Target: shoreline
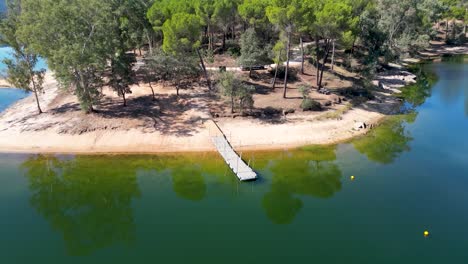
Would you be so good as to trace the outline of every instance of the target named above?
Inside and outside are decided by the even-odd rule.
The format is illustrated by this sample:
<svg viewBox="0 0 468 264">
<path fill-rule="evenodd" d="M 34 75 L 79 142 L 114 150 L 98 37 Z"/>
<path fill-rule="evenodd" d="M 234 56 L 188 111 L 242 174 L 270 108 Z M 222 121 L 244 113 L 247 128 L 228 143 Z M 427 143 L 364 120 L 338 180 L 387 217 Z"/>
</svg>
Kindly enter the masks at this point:
<svg viewBox="0 0 468 264">
<path fill-rule="evenodd" d="M 213 133 L 220 133 L 217 127 L 222 130 L 236 151 L 275 151 L 299 148 L 310 145 L 333 145 L 349 142 L 353 139 L 366 134 L 375 126 L 377 126 L 395 110 L 399 102 L 393 94 L 398 93 L 401 88 L 414 82 L 414 76 L 408 76 L 406 68 L 390 70 L 377 77 L 377 81 L 382 83 L 383 90 L 376 92 L 376 98 L 361 106 L 352 108 L 337 119 L 317 120 L 326 112 L 304 113 L 297 113 L 285 116 L 277 123 L 254 119 L 232 118 L 211 118 L 209 107 L 200 103 L 196 109 L 190 109 L 170 116 L 165 120 L 154 120 L 154 128 L 147 126 L 148 121 L 140 117 L 115 118 L 95 115 L 85 115 L 78 110 L 61 112 L 56 110 L 76 102 L 76 98 L 61 91 L 51 72 L 47 72 L 44 85 L 46 92 L 41 98 L 41 104 L 46 112 L 41 115 L 35 114 L 35 101 L 32 95 L 16 102 L 0 114 L 0 154 L 116 155 L 138 155 L 216 152 L 211 140 Z M 150 91 L 140 83 L 129 99 L 145 97 Z M 118 97 L 108 91 L 107 97 L 118 102 Z M 405 85 L 400 82 L 392 87 L 392 79 L 404 80 Z M 367 125 L 362 129 L 354 129 L 358 122 Z M 187 99 L 176 99 L 177 107 Z M 84 128 L 76 127 L 81 122 L 85 124 Z M 201 93 L 199 89 L 191 93 Z M 169 93 L 159 89 L 158 94 L 162 92 Z"/>
</svg>

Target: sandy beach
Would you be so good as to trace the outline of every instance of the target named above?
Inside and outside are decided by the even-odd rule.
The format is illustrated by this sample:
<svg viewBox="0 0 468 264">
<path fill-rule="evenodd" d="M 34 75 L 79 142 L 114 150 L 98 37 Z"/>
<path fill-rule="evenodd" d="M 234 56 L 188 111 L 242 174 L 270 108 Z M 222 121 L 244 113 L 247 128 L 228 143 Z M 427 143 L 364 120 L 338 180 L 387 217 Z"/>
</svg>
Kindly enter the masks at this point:
<svg viewBox="0 0 468 264">
<path fill-rule="evenodd" d="M 159 97 L 165 96 L 167 101 L 174 100 L 174 106 L 158 106 L 148 109 L 147 113 L 165 113 L 155 118 L 149 115 L 135 116 L 119 115 L 120 106 L 119 98 L 110 91 L 103 91 L 109 99 L 110 108 L 105 110 L 109 115 L 84 114 L 80 111 L 75 97 L 59 89 L 57 83 L 50 72 L 46 75 L 45 92 L 41 95 L 40 100 L 45 113 L 37 115 L 34 98 L 30 96 L 16 103 L 0 115 L 0 152 L 25 153 L 144 153 L 215 151 L 210 137 L 219 131 L 210 116 L 209 108 L 204 103 L 205 97 L 193 96 L 202 92 L 196 88 L 183 94 L 177 100 L 172 94 L 174 92 L 157 86 L 156 91 Z M 221 118 L 216 121 L 225 134 L 230 137 L 235 148 L 256 150 L 290 148 L 310 144 L 330 144 L 344 141 L 367 132 L 367 128 L 356 132 L 353 128 L 357 122 L 363 122 L 369 125 L 378 123 L 385 115 L 377 112 L 359 108 L 348 111 L 340 120 L 329 120 L 319 121 L 314 119 L 322 113 L 307 114 L 299 113 L 287 116 L 279 123 L 270 123 L 252 119 Z M 129 97 L 129 105 L 134 100 L 149 100 L 150 88 L 141 85 L 133 87 L 133 92 Z"/>
<path fill-rule="evenodd" d="M 22 99 L 0 114 L 0 152 L 21 153 L 81 153 L 86 154 L 113 153 L 154 153 L 215 151 L 210 138 L 215 134 L 224 133 L 236 149 L 249 150 L 266 150 L 292 148 L 312 144 L 333 144 L 343 142 L 366 133 L 388 115 L 396 113 L 402 103 L 394 95 L 404 86 L 415 82 L 416 76 L 398 67 L 379 74 L 373 83 L 381 88 L 374 92 L 375 99 L 363 103 L 356 107 L 350 107 L 345 104 L 334 104 L 325 112 L 307 112 L 297 111 L 293 114 L 283 115 L 278 119 L 268 120 L 255 118 L 231 117 L 212 118 L 213 98 L 208 95 L 206 88 L 195 86 L 190 89 L 181 91 L 181 95 L 177 97 L 173 88 L 153 84 L 157 100 L 151 101 L 151 91 L 148 84 L 140 83 L 132 87 L 132 94 L 128 95 L 128 107 L 121 107 L 121 100 L 114 92 L 107 89 L 102 90 L 105 97 L 98 107 L 98 112 L 87 115 L 81 111 L 76 97 L 69 92 L 60 89 L 51 72 L 46 73 L 44 93 L 39 96 L 44 113 L 38 116 L 33 95 Z M 335 111 L 342 112 L 337 118 L 320 118 Z M 266 102 L 261 98 L 255 98 L 255 103 L 274 104 L 275 100 Z M 355 129 L 358 124 L 365 124 L 365 128 Z M 315 94 L 317 99 L 324 100 L 323 95 Z M 301 99 L 292 99 L 295 104 Z M 458 52 L 460 48 L 451 48 Z M 447 49 L 438 48 L 446 52 Z M 342 85 L 341 81 L 336 85 Z"/>
</svg>

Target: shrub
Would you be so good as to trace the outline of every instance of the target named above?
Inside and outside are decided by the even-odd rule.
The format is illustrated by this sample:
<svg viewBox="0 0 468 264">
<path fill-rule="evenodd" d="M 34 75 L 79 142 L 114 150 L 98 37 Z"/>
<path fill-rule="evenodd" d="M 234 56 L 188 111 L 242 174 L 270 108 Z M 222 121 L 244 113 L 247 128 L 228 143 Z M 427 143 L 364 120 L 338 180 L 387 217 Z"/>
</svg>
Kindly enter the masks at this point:
<svg viewBox="0 0 468 264">
<path fill-rule="evenodd" d="M 230 56 L 234 58 L 238 58 L 241 54 L 241 51 L 240 46 L 236 41 L 232 40 L 226 40 L 226 53 Z"/>
<path fill-rule="evenodd" d="M 290 67 L 288 71 L 288 80 L 289 82 L 293 82 L 298 80 L 297 74 L 297 70 L 293 68 Z M 278 79 L 284 79 L 285 73 L 285 66 L 279 66 L 277 76 Z M 273 77 L 275 74 L 276 69 L 274 68 L 273 68 L 269 70 L 269 72 Z"/>
<path fill-rule="evenodd" d="M 300 85 L 298 88 L 304 100 L 305 99 L 308 97 L 308 96 L 311 90 L 311 88 L 309 86 L 305 85 Z"/>
<path fill-rule="evenodd" d="M 322 109 L 322 107 L 320 103 L 311 99 L 307 98 L 302 100 L 301 106 L 300 106 L 303 111 L 321 111 Z"/>
</svg>

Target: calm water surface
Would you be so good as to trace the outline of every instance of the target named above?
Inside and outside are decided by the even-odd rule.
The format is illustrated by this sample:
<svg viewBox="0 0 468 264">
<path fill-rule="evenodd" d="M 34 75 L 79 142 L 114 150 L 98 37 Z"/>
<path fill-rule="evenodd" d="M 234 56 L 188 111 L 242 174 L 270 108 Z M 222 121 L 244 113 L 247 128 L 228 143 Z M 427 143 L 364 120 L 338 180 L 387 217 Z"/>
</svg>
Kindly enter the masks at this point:
<svg viewBox="0 0 468 264">
<path fill-rule="evenodd" d="M 23 98 L 29 95 L 29 93 L 23 91 L 18 89 L 5 89 L 1 88 L 0 91 L 0 112 L 3 111 L 14 103 Z M 9 47 L 0 47 L 0 78 L 4 78 L 6 75 L 6 66 L 3 62 L 4 59 L 12 59 L 12 49 Z M 48 69 L 48 67 L 45 60 L 39 59 L 36 65 L 36 69 L 39 70 L 44 69 Z M 5 3 L 4 1 L 0 1 L 0 13 L 2 12 L 4 7 Z"/>
<path fill-rule="evenodd" d="M 345 263 L 468 263 L 468 63 L 445 62 L 426 66 L 424 80 L 403 92 L 410 108 L 408 114 L 392 117 L 368 136 L 349 143 L 331 147 L 309 147 L 288 151 L 245 154 L 262 177 L 259 181 L 240 184 L 216 154 L 200 154 L 153 156 L 75 156 L 0 155 L 0 263 Z M 422 232 L 427 229 L 431 232 L 431 238 L 424 238 Z M 356 176 L 355 182 L 348 179 L 352 175 Z"/>
<path fill-rule="evenodd" d="M 28 96 L 30 94 L 29 93 L 19 89 L 1 88 L 0 89 L 0 113 L 17 101 Z"/>
</svg>

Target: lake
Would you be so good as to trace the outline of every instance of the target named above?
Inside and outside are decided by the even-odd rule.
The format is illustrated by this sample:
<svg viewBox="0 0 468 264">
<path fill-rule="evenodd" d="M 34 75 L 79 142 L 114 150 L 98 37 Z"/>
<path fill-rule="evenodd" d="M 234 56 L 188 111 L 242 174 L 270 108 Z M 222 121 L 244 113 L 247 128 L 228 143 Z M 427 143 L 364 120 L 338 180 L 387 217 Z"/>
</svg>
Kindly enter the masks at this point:
<svg viewBox="0 0 468 264">
<path fill-rule="evenodd" d="M 0 88 L 0 113 L 19 100 L 24 98 L 28 96 L 29 94 L 30 93 L 23 90 L 10 88 Z"/>
<path fill-rule="evenodd" d="M 6 74 L 6 66 L 3 62 L 4 59 L 12 59 L 13 55 L 12 57 L 13 52 L 12 48 L 11 48 L 7 46 L 3 46 L 5 47 L 0 47 L 0 72 L 1 76 L 5 76 Z M 47 71 L 48 67 L 45 60 L 41 58 L 39 58 L 36 64 L 35 70 L 36 69 L 37 70 L 46 69 Z"/>
<path fill-rule="evenodd" d="M 0 91 L 0 112 L 4 111 L 8 107 L 19 100 L 29 95 L 29 93 L 18 89 L 5 89 L 1 88 Z M 6 66 L 3 62 L 4 59 L 12 59 L 12 49 L 9 47 L 0 47 L 0 76 L 3 78 L 6 74 Z M 36 70 L 45 69 L 49 69 L 44 59 L 39 58 L 35 68 Z M 1 13 L 2 4 L 5 2 L 0 2 L 0 11 Z"/>
<path fill-rule="evenodd" d="M 286 151 L 243 153 L 261 177 L 257 182 L 240 183 L 215 153 L 132 156 L 57 156 L 0 154 L 0 262 L 5 263 L 343 263 L 466 263 L 468 259 L 468 90 L 468 63 L 462 59 L 448 59 L 441 63 L 427 64 L 418 69 L 422 76 L 418 84 L 404 90 L 403 95 L 407 101 L 405 114 L 391 117 L 368 135 L 345 144 L 325 147 L 312 146 Z M 422 235 L 426 229 L 432 234 L 427 239 Z"/>
</svg>

